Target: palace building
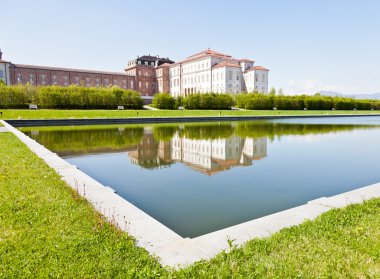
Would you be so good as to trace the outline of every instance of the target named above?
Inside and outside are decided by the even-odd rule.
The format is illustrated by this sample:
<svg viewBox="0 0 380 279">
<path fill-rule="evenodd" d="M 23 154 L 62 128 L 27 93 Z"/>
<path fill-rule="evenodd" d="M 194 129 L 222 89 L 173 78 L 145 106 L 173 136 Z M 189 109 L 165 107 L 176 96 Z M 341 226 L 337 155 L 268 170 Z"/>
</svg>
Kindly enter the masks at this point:
<svg viewBox="0 0 380 279">
<path fill-rule="evenodd" d="M 268 74 L 269 70 L 263 67 L 254 65 L 255 61 L 248 59 L 236 59 L 229 55 L 208 49 L 190 56 L 184 61 L 169 65 L 170 94 L 174 96 L 185 96 L 194 93 L 205 93 L 209 92 L 234 94 L 242 92 L 251 92 L 256 91 L 262 93 L 268 93 Z"/>
<path fill-rule="evenodd" d="M 255 66 L 253 60 L 245 59 L 236 59 L 229 55 L 208 49 L 188 57 L 183 61 L 176 63 L 168 58 L 162 58 L 158 56 L 145 55 L 129 61 L 124 72 L 112 72 L 88 70 L 43 66 L 16 64 L 2 59 L 2 53 L 0 49 L 0 79 L 8 85 L 28 84 L 38 86 L 45 86 L 52 85 L 63 86 L 76 85 L 92 87 L 104 87 L 117 86 L 121 88 L 139 91 L 144 99 L 151 100 L 155 93 L 166 92 L 175 97 L 188 95 L 194 93 L 205 93 L 209 92 L 234 94 L 242 92 L 255 92 L 268 93 L 268 69 L 260 66 Z"/>
</svg>

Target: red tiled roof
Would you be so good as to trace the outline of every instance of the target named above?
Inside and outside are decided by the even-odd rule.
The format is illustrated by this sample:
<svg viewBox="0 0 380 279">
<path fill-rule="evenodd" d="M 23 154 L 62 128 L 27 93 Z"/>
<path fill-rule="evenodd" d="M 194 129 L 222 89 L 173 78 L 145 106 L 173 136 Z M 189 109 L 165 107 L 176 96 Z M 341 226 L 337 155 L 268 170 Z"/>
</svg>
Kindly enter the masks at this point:
<svg viewBox="0 0 380 279">
<path fill-rule="evenodd" d="M 253 66 L 254 70 L 261 70 L 268 71 L 270 70 L 261 66 L 254 66 L 254 68 Z"/>
<path fill-rule="evenodd" d="M 248 72 L 254 70 L 259 70 L 268 71 L 270 70 L 261 66 L 254 66 L 252 67 L 247 69 L 245 72 Z"/>
<path fill-rule="evenodd" d="M 209 49 L 205 49 L 207 50 L 204 50 L 200 52 L 190 56 L 187 58 L 192 58 L 200 56 L 214 55 L 221 56 L 225 56 L 230 57 L 232 56 L 219 52 Z"/>
<path fill-rule="evenodd" d="M 213 68 L 226 67 L 233 67 L 240 68 L 240 65 L 226 61 L 219 63 L 213 66 Z"/>
<path fill-rule="evenodd" d="M 256 62 L 254 60 L 246 59 L 240 59 L 241 62 Z"/>
<path fill-rule="evenodd" d="M 16 64 L 12 64 L 14 67 L 21 68 L 37 69 L 42 70 L 50 70 L 63 71 L 78 72 L 89 73 L 100 74 L 117 75 L 121 75 L 126 76 L 126 73 L 115 72 L 99 71 L 90 70 L 80 69 L 62 68 L 58 67 L 42 66 L 32 65 Z"/>
<path fill-rule="evenodd" d="M 156 68 L 166 67 L 168 67 L 173 64 L 168 63 L 165 63 L 163 64 L 162 64 Z"/>
<path fill-rule="evenodd" d="M 0 59 L 0 63 L 8 63 L 10 62 Z"/>
<path fill-rule="evenodd" d="M 180 64 L 198 60 L 209 57 L 214 57 L 228 59 L 233 59 L 232 56 L 218 52 L 210 49 L 206 49 L 208 50 L 205 50 L 190 56 L 186 59 L 182 61 L 172 64 L 170 64 L 175 66 Z"/>
</svg>

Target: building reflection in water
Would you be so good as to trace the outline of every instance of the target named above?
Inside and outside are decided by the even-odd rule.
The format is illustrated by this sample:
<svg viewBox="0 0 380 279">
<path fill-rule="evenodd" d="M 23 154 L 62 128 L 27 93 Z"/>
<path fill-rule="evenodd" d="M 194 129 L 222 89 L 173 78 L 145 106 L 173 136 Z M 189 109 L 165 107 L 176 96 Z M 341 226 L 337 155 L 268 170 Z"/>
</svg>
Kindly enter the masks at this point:
<svg viewBox="0 0 380 279">
<path fill-rule="evenodd" d="M 148 128 L 144 128 L 144 135 L 140 143 L 137 145 L 135 150 L 127 152 L 129 157 L 133 163 L 149 169 L 167 167 L 174 163 L 179 162 L 184 164 L 195 170 L 208 175 L 212 175 L 229 169 L 236 166 L 247 166 L 252 165 L 254 160 L 259 160 L 267 156 L 267 137 L 251 138 L 244 138 L 234 135 L 228 138 L 212 139 L 191 139 L 181 135 L 178 129 L 169 141 L 157 141 L 154 137 L 152 129 Z"/>
</svg>

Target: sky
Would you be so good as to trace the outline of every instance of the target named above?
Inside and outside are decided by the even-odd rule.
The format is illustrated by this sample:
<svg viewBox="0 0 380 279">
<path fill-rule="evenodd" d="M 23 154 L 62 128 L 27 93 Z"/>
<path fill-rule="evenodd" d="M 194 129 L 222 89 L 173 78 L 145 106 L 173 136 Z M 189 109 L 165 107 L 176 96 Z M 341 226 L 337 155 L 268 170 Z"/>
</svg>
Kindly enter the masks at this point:
<svg viewBox="0 0 380 279">
<path fill-rule="evenodd" d="M 236 58 L 247 58 L 255 60 L 256 64 L 269 68 L 269 86 L 277 89 L 282 88 L 285 94 L 314 93 L 322 90 L 342 92 L 348 94 L 374 93 L 380 91 L 380 1 L 376 0 L 245 0 L 202 0 L 181 1 L 169 0 L 146 0 L 142 1 L 118 0 L 17 0 L 0 0 L 1 19 L 0 46 L 3 52 L 3 59 L 17 64 L 29 64 L 122 72 L 129 60 L 145 54 L 158 55 L 179 61 L 197 52 L 209 48 L 231 55 Z"/>
</svg>

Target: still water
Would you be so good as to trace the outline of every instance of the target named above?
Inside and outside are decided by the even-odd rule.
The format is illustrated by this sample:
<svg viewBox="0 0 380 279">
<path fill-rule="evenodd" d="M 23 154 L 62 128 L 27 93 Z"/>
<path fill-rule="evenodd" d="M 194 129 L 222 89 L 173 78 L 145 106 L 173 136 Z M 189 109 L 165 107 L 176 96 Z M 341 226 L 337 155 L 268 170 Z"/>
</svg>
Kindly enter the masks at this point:
<svg viewBox="0 0 380 279">
<path fill-rule="evenodd" d="M 22 131 L 100 182 L 115 189 L 117 193 L 183 237 L 195 237 L 296 206 L 317 198 L 334 195 L 380 181 L 380 117 L 360 117 L 356 118 L 331 118 L 236 122 L 147 125 L 21 128 Z"/>
</svg>

